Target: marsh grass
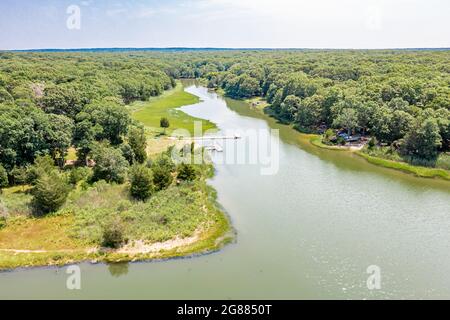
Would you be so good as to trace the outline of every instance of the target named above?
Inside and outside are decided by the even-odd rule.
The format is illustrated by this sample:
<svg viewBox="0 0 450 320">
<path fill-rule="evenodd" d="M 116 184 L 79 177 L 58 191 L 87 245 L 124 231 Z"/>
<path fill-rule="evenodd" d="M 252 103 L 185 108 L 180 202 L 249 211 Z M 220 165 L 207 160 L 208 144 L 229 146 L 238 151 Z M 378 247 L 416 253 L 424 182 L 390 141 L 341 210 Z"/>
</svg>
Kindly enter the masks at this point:
<svg viewBox="0 0 450 320">
<path fill-rule="evenodd" d="M 177 108 L 188 105 L 192 105 L 201 101 L 198 97 L 186 92 L 181 84 L 178 84 L 176 88 L 161 96 L 150 100 L 146 102 L 134 102 L 129 108 L 132 112 L 132 116 L 134 119 L 139 121 L 147 127 L 147 130 L 161 134 L 164 134 L 164 129 L 159 127 L 161 118 L 167 118 L 171 126 L 166 130 L 166 134 L 170 134 L 177 129 L 185 129 L 189 131 L 192 136 L 194 133 L 194 121 L 198 121 L 202 123 L 202 127 L 203 131 L 214 129 L 217 127 L 212 122 L 202 119 L 193 117 L 177 109 Z"/>
<path fill-rule="evenodd" d="M 370 163 L 388 168 L 399 170 L 404 172 L 413 174 L 419 177 L 428 178 L 440 178 L 446 180 L 450 180 L 450 172 L 446 170 L 437 168 L 424 167 L 420 166 L 412 165 L 402 161 L 397 161 L 383 158 L 371 155 L 367 153 L 363 150 L 355 153 L 366 159 Z"/>
<path fill-rule="evenodd" d="M 230 223 L 217 204 L 215 191 L 207 185 L 206 179 L 212 177 L 214 170 L 211 164 L 196 167 L 201 177 L 193 182 L 174 183 L 167 189 L 156 193 L 147 202 L 135 201 L 129 197 L 129 184 L 110 184 L 100 181 L 86 188 L 82 188 L 83 182 L 79 182 L 70 194 L 64 207 L 55 213 L 38 218 L 16 213 L 14 208 L 27 208 L 31 196 L 22 194 L 20 187 L 6 189 L 2 199 L 7 199 L 12 215 L 8 218 L 6 227 L 0 229 L 0 249 L 29 250 L 44 250 L 49 252 L 29 252 L 17 253 L 0 250 L 0 270 L 26 266 L 59 265 L 84 260 L 112 261 L 110 262 L 176 257 L 218 249 L 233 238 Z M 123 226 L 123 237 L 125 241 L 142 240 L 149 243 L 162 242 L 179 237 L 190 237 L 196 234 L 200 235 L 197 242 L 188 245 L 155 253 L 127 255 L 110 252 L 93 252 L 91 248 L 98 248 L 103 244 L 104 226 L 118 218 Z"/>
</svg>

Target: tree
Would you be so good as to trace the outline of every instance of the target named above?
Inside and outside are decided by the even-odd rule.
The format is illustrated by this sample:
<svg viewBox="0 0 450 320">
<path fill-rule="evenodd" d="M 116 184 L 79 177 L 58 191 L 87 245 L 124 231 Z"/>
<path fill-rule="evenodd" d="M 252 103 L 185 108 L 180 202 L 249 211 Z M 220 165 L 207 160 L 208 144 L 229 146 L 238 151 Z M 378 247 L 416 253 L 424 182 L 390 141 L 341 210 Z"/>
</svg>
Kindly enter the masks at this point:
<svg viewBox="0 0 450 320">
<path fill-rule="evenodd" d="M 41 110 L 35 107 L 27 108 L 23 108 L 11 105 L 0 105 L 0 162 L 7 170 L 11 170 L 16 166 L 25 166 L 33 162 L 36 156 L 41 154 L 45 154 L 49 152 L 49 145 L 46 139 L 49 132 L 49 127 L 48 116 Z"/>
<path fill-rule="evenodd" d="M 151 196 L 154 190 L 153 179 L 151 172 L 149 169 L 142 165 L 136 165 L 131 168 L 130 173 L 130 180 L 131 184 L 130 191 L 131 195 L 136 199 L 145 201 Z"/>
<path fill-rule="evenodd" d="M 82 96 L 79 91 L 73 89 L 60 86 L 45 88 L 44 95 L 39 102 L 39 103 L 43 110 L 47 113 L 52 113 L 61 115 L 65 115 L 71 118 L 75 118 L 75 117 L 89 101 L 87 98 Z"/>
<path fill-rule="evenodd" d="M 94 181 L 103 180 L 110 182 L 122 183 L 124 182 L 128 167 L 128 161 L 123 157 L 122 152 L 118 149 L 111 147 L 104 143 L 96 143 L 93 149 L 92 153 L 92 157 L 95 162 L 93 177 Z"/>
<path fill-rule="evenodd" d="M 249 98 L 253 96 L 259 95 L 260 88 L 260 84 L 258 80 L 248 75 L 241 75 L 238 80 L 238 87 L 237 91 L 234 96 L 240 98 Z"/>
<path fill-rule="evenodd" d="M 445 109 L 443 108 L 439 108 L 435 113 L 435 118 L 439 127 L 440 131 L 440 134 L 442 138 L 442 149 L 447 152 L 450 148 L 450 110 Z"/>
<path fill-rule="evenodd" d="M 22 185 L 26 184 L 27 180 L 27 169 L 24 167 L 20 167 L 16 166 L 10 171 L 11 181 L 12 179 L 11 184 L 14 185 Z"/>
<path fill-rule="evenodd" d="M 297 115 L 298 126 L 306 131 L 310 131 L 312 127 L 320 124 L 322 120 L 321 118 L 322 110 L 323 97 L 318 95 L 314 95 L 303 100 L 300 104 L 298 108 Z"/>
<path fill-rule="evenodd" d="M 6 171 L 2 165 L 0 163 L 0 194 L 2 193 L 2 189 L 8 186 L 9 185 L 7 172 Z"/>
<path fill-rule="evenodd" d="M 114 145 L 122 144 L 122 136 L 127 134 L 131 119 L 127 110 L 127 109 L 120 105 L 113 103 L 104 102 L 97 104 L 90 105 L 83 111 L 89 113 L 92 126 L 98 125 L 100 130 L 96 130 L 95 140 L 100 141 L 106 139 L 110 141 Z"/>
<path fill-rule="evenodd" d="M 74 131 L 73 142 L 77 149 L 77 157 L 79 161 L 84 161 L 87 165 L 87 158 L 92 149 L 93 144 L 96 138 L 102 130 L 101 126 L 92 122 L 91 115 L 86 112 L 80 112 L 76 117 L 76 121 Z"/>
<path fill-rule="evenodd" d="M 58 165 L 62 168 L 65 162 L 65 158 L 67 154 L 67 150 L 70 148 L 72 141 L 74 126 L 73 120 L 63 115 L 49 114 L 49 128 L 46 140 L 49 145 L 50 154 L 55 161 L 57 161 Z"/>
<path fill-rule="evenodd" d="M 416 123 L 406 135 L 405 138 L 404 149 L 404 153 L 411 156 L 425 159 L 430 160 L 435 160 L 438 154 L 438 149 L 441 145 L 442 141 L 442 138 L 439 133 L 439 127 L 434 119 L 425 119 L 422 123 L 419 119 Z"/>
<path fill-rule="evenodd" d="M 130 128 L 128 135 L 128 142 L 134 154 L 134 160 L 139 163 L 144 163 L 147 158 L 147 150 L 146 152 L 147 144 L 147 138 L 146 138 L 144 129 L 141 127 L 134 126 Z"/>
<path fill-rule="evenodd" d="M 356 111 L 354 109 L 344 108 L 338 116 L 333 122 L 334 127 L 342 127 L 347 129 L 349 135 L 353 134 L 352 133 L 352 130 L 356 128 L 358 124 L 358 120 Z"/>
<path fill-rule="evenodd" d="M 34 187 L 32 191 L 33 196 L 33 200 L 32 202 L 38 214 L 44 213 L 54 212 L 58 210 L 65 202 L 69 193 L 69 188 L 67 183 L 55 169 L 42 175 L 38 178 Z"/>
<path fill-rule="evenodd" d="M 181 163 L 178 169 L 178 179 L 179 179 L 183 181 L 194 181 L 197 177 L 197 173 L 194 166 L 190 164 L 182 163 Z"/>
<path fill-rule="evenodd" d="M 392 114 L 389 124 L 390 132 L 389 142 L 395 141 L 404 137 L 406 133 L 410 130 L 414 122 L 414 117 L 407 113 L 401 110 L 395 110 Z"/>
<path fill-rule="evenodd" d="M 40 177 L 46 173 L 50 172 L 55 169 L 54 160 L 48 155 L 44 156 L 40 156 L 36 158 L 35 163 L 31 166 L 27 168 L 26 173 L 26 182 L 32 185 L 36 185 L 35 184 L 39 178 Z"/>
<path fill-rule="evenodd" d="M 160 127 L 164 129 L 164 134 L 166 134 L 166 129 L 170 127 L 170 123 L 168 119 L 165 117 L 164 117 L 160 119 Z"/>
<path fill-rule="evenodd" d="M 169 156 L 165 155 L 161 155 L 152 165 L 153 179 L 154 184 L 157 191 L 159 191 L 168 188 L 172 184 L 173 180 L 172 172 L 174 172 L 176 168 L 175 164 L 173 162 Z"/>
<path fill-rule="evenodd" d="M 357 104 L 357 110 L 358 126 L 362 128 L 363 132 L 363 135 L 365 135 L 366 131 L 370 124 L 377 106 L 374 102 L 368 101 L 370 102 L 365 103 L 361 103 Z"/>
<path fill-rule="evenodd" d="M 281 105 L 281 116 L 286 119 L 290 120 L 294 119 L 297 115 L 298 110 L 301 104 L 301 100 L 300 98 L 293 95 L 288 95 L 285 99 Z"/>
</svg>

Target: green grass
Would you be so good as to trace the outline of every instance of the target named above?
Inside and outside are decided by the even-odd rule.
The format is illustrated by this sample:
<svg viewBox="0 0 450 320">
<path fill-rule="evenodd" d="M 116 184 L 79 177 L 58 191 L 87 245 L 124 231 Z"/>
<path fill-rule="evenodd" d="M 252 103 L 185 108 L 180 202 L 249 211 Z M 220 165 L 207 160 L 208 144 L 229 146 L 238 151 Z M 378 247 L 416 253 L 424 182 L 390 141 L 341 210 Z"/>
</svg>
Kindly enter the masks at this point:
<svg viewBox="0 0 450 320">
<path fill-rule="evenodd" d="M 73 147 L 71 147 L 70 149 L 69 147 L 65 160 L 74 161 L 78 160 L 77 159 L 76 149 Z"/>
<path fill-rule="evenodd" d="M 218 249 L 233 239 L 230 222 L 217 203 L 214 189 L 207 185 L 207 179 L 213 175 L 213 166 L 204 164 L 198 167 L 201 177 L 194 182 L 177 184 L 176 181 L 167 189 L 154 194 L 147 202 L 138 202 L 129 197 L 129 184 L 118 185 L 99 182 L 85 189 L 79 186 L 71 192 L 65 205 L 57 213 L 38 218 L 17 212 L 18 208 L 28 208 L 30 198 L 22 196 L 22 187 L 6 189 L 1 198 L 5 208 L 9 213 L 5 226 L 0 229 L 0 269 L 10 269 L 19 267 L 53 265 L 61 265 L 78 261 L 92 260 L 114 262 L 168 258 L 201 253 Z M 195 235 L 199 238 L 195 242 L 178 247 L 165 249 L 158 252 L 126 254 L 109 251 L 92 251 L 93 248 L 99 248 L 102 241 L 102 226 L 113 218 L 120 218 L 124 226 L 124 236 L 128 241 L 139 240 L 149 243 L 162 242 L 176 238 L 187 238 Z M 4 249 L 25 250 L 43 250 L 46 252 L 11 252 Z"/>
<path fill-rule="evenodd" d="M 0 216 L 3 215 L 11 216 L 18 215 L 31 215 L 30 205 L 29 207 L 32 197 L 29 192 L 30 188 L 29 186 L 17 186 L 15 187 L 7 188 L 2 190 L 0 194 Z"/>
<path fill-rule="evenodd" d="M 363 149 L 362 151 L 355 151 L 356 154 L 366 159 L 369 163 L 388 168 L 402 171 L 408 173 L 413 174 L 418 177 L 427 178 L 438 178 L 446 180 L 450 180 L 450 171 L 440 168 L 433 168 L 420 166 L 409 164 L 401 160 L 400 156 L 396 154 L 388 155 L 384 149 L 378 151 L 378 154 L 368 154 L 367 149 Z M 313 135 L 310 140 L 310 143 L 317 147 L 337 151 L 351 151 L 351 149 L 345 147 L 329 146 L 322 142 L 322 136 L 317 135 Z M 443 163 L 448 163 L 447 155 L 441 155 L 438 160 Z"/>
<path fill-rule="evenodd" d="M 177 129 L 184 129 L 189 131 L 191 135 L 194 135 L 194 121 L 200 121 L 202 124 L 202 131 L 216 129 L 216 125 L 209 121 L 198 118 L 192 117 L 185 113 L 176 109 L 183 106 L 195 104 L 200 102 L 199 98 L 189 93 L 185 92 L 183 87 L 179 84 L 177 87 L 159 97 L 154 98 L 147 102 L 135 102 L 130 107 L 134 119 L 139 121 L 146 126 L 149 130 L 163 133 L 163 129 L 160 126 L 160 119 L 163 117 L 167 117 L 170 123 L 170 127 L 165 133 L 170 134 Z"/>
<path fill-rule="evenodd" d="M 372 156 L 362 151 L 359 151 L 355 153 L 366 159 L 370 163 L 388 168 L 399 170 L 404 172 L 413 174 L 419 177 L 428 178 L 440 178 L 446 180 L 450 180 L 450 172 L 444 169 L 432 168 L 416 166 L 403 162 L 395 161 Z"/>
<path fill-rule="evenodd" d="M 204 164 L 198 168 L 201 173 L 200 179 L 191 183 L 174 184 L 167 189 L 154 194 L 147 202 L 137 202 L 129 197 L 129 184 L 113 185 L 100 182 L 85 189 L 81 188 L 81 184 L 72 190 L 64 207 L 54 214 L 39 218 L 32 218 L 30 207 L 31 196 L 27 191 L 30 187 L 18 187 L 6 189 L 0 196 L 0 213 L 6 217 L 6 225 L 0 229 L 0 270 L 21 267 L 52 265 L 62 265 L 80 261 L 91 260 L 113 262 L 145 260 L 177 257 L 217 250 L 234 238 L 228 217 L 224 214 L 217 203 L 215 190 L 206 184 L 207 179 L 213 175 L 213 166 Z M 182 106 L 198 103 L 199 98 L 183 91 L 183 86 L 179 86 L 147 102 L 136 102 L 128 107 L 133 114 L 133 118 L 143 123 L 148 137 L 156 137 L 148 147 L 149 154 L 154 155 L 174 142 L 159 135 L 164 131 L 159 126 L 160 117 L 168 117 L 171 126 L 167 131 L 168 135 L 175 129 L 187 129 L 192 135 L 194 130 L 193 122 L 197 120 L 202 122 L 203 130 L 216 129 L 215 125 L 211 122 L 195 118 L 175 109 Z M 124 227 L 124 236 L 127 241 L 140 240 L 150 244 L 179 238 L 198 237 L 195 242 L 159 252 L 124 254 L 113 251 L 93 251 L 92 248 L 100 248 L 103 226 L 113 218 L 120 218 Z M 1 249 L 28 250 L 43 250 L 46 252 L 10 252 Z M 72 148 L 66 158 L 76 160 L 76 155 Z"/>
<path fill-rule="evenodd" d="M 97 245 L 101 243 L 102 225 L 109 220 L 115 217 L 120 217 L 125 227 L 125 238 L 132 240 L 143 240 L 151 242 L 162 242 L 172 239 L 177 236 L 186 237 L 192 236 L 197 228 L 208 223 L 210 217 L 208 212 L 201 209 L 207 202 L 207 195 L 203 188 L 203 182 L 197 182 L 190 184 L 174 185 L 167 189 L 159 192 L 146 202 L 138 202 L 128 198 L 128 185 L 97 184 L 87 192 L 81 193 L 79 198 L 65 209 L 74 214 L 75 220 L 73 235 L 81 240 Z"/>
<path fill-rule="evenodd" d="M 322 136 L 320 135 L 312 135 L 311 140 L 310 138 L 310 143 L 315 146 L 320 148 L 338 151 L 347 151 L 351 150 L 347 147 L 339 146 L 333 146 L 327 145 L 322 142 Z"/>
<path fill-rule="evenodd" d="M 260 97 L 253 97 L 255 98 L 246 99 L 245 102 L 249 104 L 251 107 L 256 109 L 260 111 L 264 111 L 264 109 L 270 105 L 268 103 L 264 98 Z"/>
</svg>

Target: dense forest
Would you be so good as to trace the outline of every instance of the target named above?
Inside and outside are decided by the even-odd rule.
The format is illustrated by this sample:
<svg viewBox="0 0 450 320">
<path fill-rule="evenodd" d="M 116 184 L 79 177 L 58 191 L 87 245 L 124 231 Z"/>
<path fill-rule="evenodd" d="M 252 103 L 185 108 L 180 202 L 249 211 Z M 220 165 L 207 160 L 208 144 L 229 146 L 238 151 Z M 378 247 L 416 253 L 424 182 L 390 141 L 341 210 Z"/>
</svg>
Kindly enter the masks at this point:
<svg viewBox="0 0 450 320">
<path fill-rule="evenodd" d="M 167 70 L 172 77 L 205 78 L 208 82 L 208 87 L 223 89 L 228 96 L 236 98 L 264 97 L 271 106 L 265 110 L 283 122 L 291 123 L 299 130 L 306 133 L 317 132 L 321 128 L 345 129 L 352 133 L 359 133 L 373 137 L 372 145 L 387 146 L 387 153 L 396 154 L 408 162 L 429 166 L 435 166 L 439 156 L 450 150 L 450 51 L 340 51 L 262 51 L 198 55 L 194 58 L 188 55 L 181 58 L 174 68 Z M 450 169 L 449 157 L 441 158 L 440 165 L 446 169 Z M 328 130 L 326 138 L 334 134 Z"/>
<path fill-rule="evenodd" d="M 106 259 L 106 254 L 88 250 L 89 246 L 116 249 L 134 240 L 154 242 L 167 241 L 178 236 L 192 236 L 201 223 L 208 224 L 196 246 L 198 250 L 219 246 L 221 242 L 214 240 L 228 230 L 228 222 L 216 207 L 206 180 L 211 174 L 211 164 L 194 165 L 175 161 L 173 155 L 190 156 L 204 151 L 189 144 L 182 146 L 168 145 L 166 149 L 149 154 L 147 128 L 132 117 L 128 105 L 158 96 L 178 85 L 164 70 L 166 66 L 158 58 L 136 59 L 131 55 L 97 54 L 0 53 L 0 228 L 3 246 L 19 247 L 22 240 L 38 247 L 62 249 L 62 253 L 36 256 L 32 253 L 23 261 L 17 260 L 14 254 L 0 253 L 0 268 L 59 263 L 87 258 Z M 36 233 L 28 231 L 40 224 L 45 226 L 44 231 Z M 167 128 L 170 124 L 162 120 L 162 127 Z M 186 245 L 182 250 L 195 250 Z"/>
<path fill-rule="evenodd" d="M 16 53 L 0 52 L 0 163 L 11 185 L 23 179 L 24 171 L 35 162 L 36 157 L 48 155 L 62 168 L 69 147 L 76 147 L 79 162 L 102 154 L 101 146 L 121 151 L 115 154 L 131 162 L 143 159 L 144 132 L 140 125 L 131 120 L 125 105 L 137 100 L 144 101 L 174 87 L 176 78 L 204 78 L 210 88 L 220 88 L 230 97 L 243 99 L 255 97 L 265 98 L 269 104 L 266 111 L 284 122 L 293 124 L 301 132 L 315 132 L 322 128 L 342 129 L 374 137 L 374 144 L 387 147 L 409 161 L 433 166 L 440 155 L 450 150 L 450 51 L 188 51 L 164 52 L 122 52 L 116 53 L 100 52 Z"/>
<path fill-rule="evenodd" d="M 188 158 L 205 153 L 193 143 L 161 138 L 167 129 L 191 122 L 193 118 L 171 118 L 180 102 L 196 103 L 197 98 L 184 91 L 177 80 L 182 78 L 199 79 L 210 88 L 237 99 L 248 99 L 252 104 L 261 103 L 265 112 L 300 131 L 307 133 L 320 133 L 324 144 L 339 144 L 340 132 L 364 137 L 368 147 L 363 150 L 368 156 L 438 168 L 420 168 L 438 173 L 446 179 L 450 165 L 450 51 L 217 51 L 177 50 L 164 52 L 0 52 L 0 231 L 3 235 L 3 245 L 14 247 L 22 240 L 39 248 L 57 245 L 57 249 L 70 250 L 61 255 L 43 255 L 36 261 L 32 253 L 28 260 L 18 261 L 14 253 L 3 254 L 3 267 L 50 264 L 89 258 L 110 259 L 102 251 L 91 253 L 90 247 L 117 249 L 137 241 L 169 241 L 177 237 L 195 237 L 201 232 L 199 242 L 185 247 L 185 253 L 216 249 L 228 240 L 229 222 L 215 204 L 215 195 L 206 182 L 213 173 L 212 165 L 177 163 L 173 154 Z M 38 224 L 45 225 L 46 234 L 29 232 Z M 150 124 L 138 119 L 152 118 Z M 60 230 L 62 235 L 49 242 Z M 151 253 L 140 258 L 155 257 Z M 143 118 L 136 116 L 145 110 Z M 43 219 L 28 219 L 37 216 Z"/>
</svg>

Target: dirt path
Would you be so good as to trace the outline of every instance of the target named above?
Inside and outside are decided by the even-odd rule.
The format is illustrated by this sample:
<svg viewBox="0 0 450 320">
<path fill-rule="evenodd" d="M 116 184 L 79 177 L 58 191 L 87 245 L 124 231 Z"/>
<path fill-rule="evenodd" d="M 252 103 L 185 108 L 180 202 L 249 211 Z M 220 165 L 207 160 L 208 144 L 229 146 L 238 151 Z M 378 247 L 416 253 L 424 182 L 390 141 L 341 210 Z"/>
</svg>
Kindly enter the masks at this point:
<svg viewBox="0 0 450 320">
<path fill-rule="evenodd" d="M 193 236 L 185 238 L 176 237 L 176 238 L 163 242 L 150 243 L 140 240 L 131 241 L 131 242 L 118 249 L 106 249 L 107 251 L 117 253 L 134 255 L 139 254 L 155 253 L 164 250 L 164 251 L 186 246 L 194 243 L 200 239 L 201 230 L 196 230 Z M 89 254 L 98 252 L 101 248 L 97 247 L 85 249 L 70 249 L 48 250 L 33 250 L 11 249 L 0 249 L 0 252 L 4 252 L 17 254 L 38 253 L 36 254 L 51 253 L 65 253 L 84 252 Z"/>
</svg>

